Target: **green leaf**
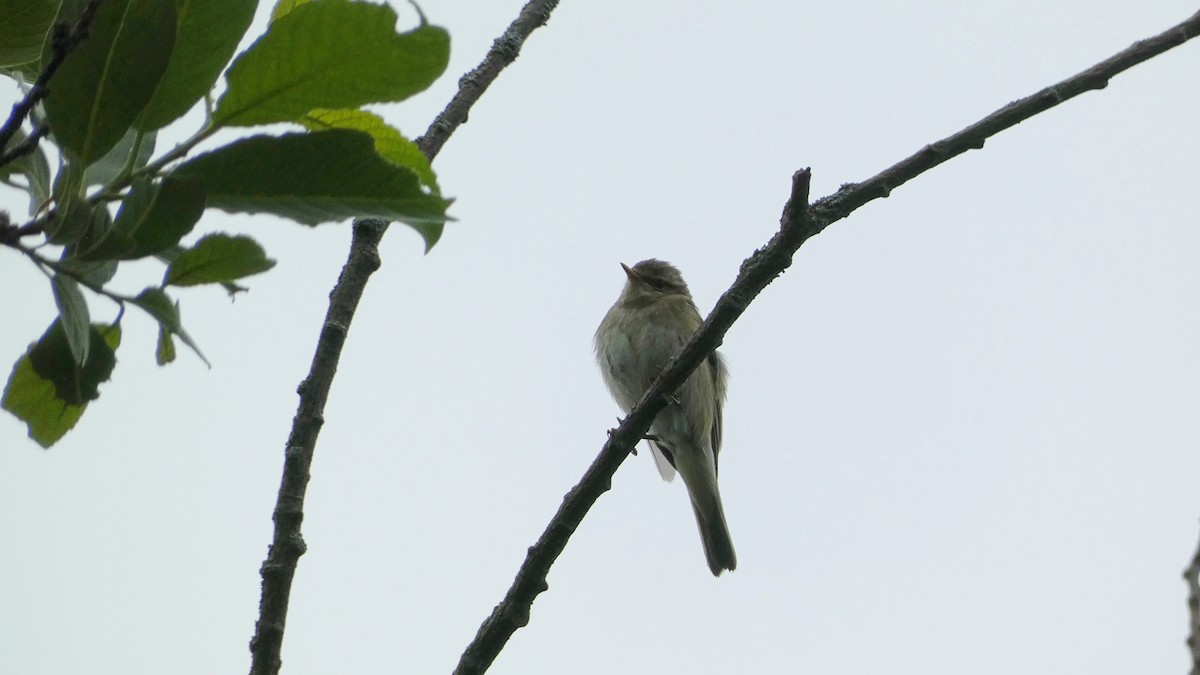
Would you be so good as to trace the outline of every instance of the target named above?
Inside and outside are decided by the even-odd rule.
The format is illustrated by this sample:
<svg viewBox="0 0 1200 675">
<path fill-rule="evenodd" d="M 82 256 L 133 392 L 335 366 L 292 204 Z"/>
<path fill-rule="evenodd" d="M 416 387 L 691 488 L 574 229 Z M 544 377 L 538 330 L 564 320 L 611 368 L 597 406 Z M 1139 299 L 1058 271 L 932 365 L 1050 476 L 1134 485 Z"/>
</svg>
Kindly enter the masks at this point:
<svg viewBox="0 0 1200 675">
<path fill-rule="evenodd" d="M 312 0 L 278 0 L 272 11 L 271 18 L 272 22 L 278 19 L 286 14 L 296 7 Z"/>
<path fill-rule="evenodd" d="M 119 324 L 94 324 L 93 326 L 101 337 L 108 349 L 115 353 L 121 342 L 121 330 Z"/>
<path fill-rule="evenodd" d="M 77 257 L 83 260 L 120 259 L 127 260 L 145 257 L 162 251 L 176 244 L 193 229 L 203 213 L 205 200 L 203 181 L 194 177 L 176 177 L 172 175 L 156 183 L 145 177 L 136 179 L 107 235 L 90 248 L 82 251 Z"/>
<path fill-rule="evenodd" d="M 161 288 L 151 287 L 145 289 L 133 300 L 133 304 L 141 308 L 153 317 L 160 325 L 160 329 L 177 336 L 189 347 L 190 347 L 205 364 L 211 367 L 209 362 L 192 339 L 182 327 L 178 304 L 172 301 Z"/>
<path fill-rule="evenodd" d="M 153 154 L 156 140 L 156 133 L 152 132 L 145 135 L 131 128 L 109 152 L 86 168 L 82 182 L 86 186 L 105 186 L 119 176 L 129 163 L 131 169 L 137 169 L 146 165 Z M 137 155 L 131 164 L 129 160 L 137 144 Z"/>
<path fill-rule="evenodd" d="M 356 108 L 367 103 L 401 101 L 427 88 L 445 70 L 449 56 L 449 34 L 443 29 L 426 25 L 402 34 L 395 33 L 396 13 L 388 6 L 343 0 L 318 0 L 301 4 L 274 21 L 263 36 L 237 58 L 226 73 L 228 88 L 216 106 L 212 122 L 217 126 L 244 126 L 296 120 L 316 108 Z"/>
<path fill-rule="evenodd" d="M 44 39 L 52 24 L 58 8 L 58 0 L 0 0 L 0 67 L 7 67 L 37 61 L 42 49 Z"/>
<path fill-rule="evenodd" d="M 261 246 L 247 235 L 233 236 L 222 234 L 212 234 L 204 237 L 192 247 L 187 249 L 169 265 L 164 283 L 168 285 L 185 286 L 213 283 L 231 282 L 237 279 L 267 271 L 276 264 L 274 260 L 267 258 Z"/>
<path fill-rule="evenodd" d="M 81 366 L 74 360 L 62 322 L 57 319 L 28 353 L 35 374 L 54 385 L 56 397 L 71 405 L 81 405 L 99 397 L 98 385 L 108 380 L 115 364 L 115 356 L 101 329 L 108 330 L 103 326 L 93 324 L 90 328 L 90 347 L 88 360 Z"/>
<path fill-rule="evenodd" d="M 152 98 L 134 124 L 139 129 L 148 130 L 162 128 L 188 111 L 210 90 L 232 55 L 251 22 L 258 0 L 175 0 L 178 17 L 178 25 L 174 48 L 165 71 Z"/>
<path fill-rule="evenodd" d="M 112 227 L 106 229 L 102 236 L 92 238 L 72 252 L 71 259 L 84 261 L 115 260 L 124 258 L 131 259 L 128 255 L 138 246 L 129 231 L 135 229 L 149 212 L 160 190 L 160 184 L 147 177 L 141 177 L 133 180 L 130 189 L 122 201 Z"/>
<path fill-rule="evenodd" d="M 14 175 L 24 175 L 27 184 L 25 188 L 29 196 L 29 214 L 34 214 L 50 198 L 51 180 L 49 164 L 45 151 L 39 146 L 31 153 L 18 158 L 0 168 L 0 176 L 7 179 Z M 10 142 L 10 147 L 22 143 L 28 136 L 22 129 L 18 128 Z"/>
<path fill-rule="evenodd" d="M 160 325 L 158 343 L 156 351 L 156 361 L 159 366 L 163 366 L 173 362 L 176 358 L 176 350 L 173 338 L 170 332 Z"/>
<path fill-rule="evenodd" d="M 69 348 L 76 364 L 82 366 L 88 362 L 91 326 L 88 305 L 75 280 L 61 274 L 55 274 L 51 279 L 53 293 Z"/>
<path fill-rule="evenodd" d="M 73 29 L 76 26 L 82 12 L 88 3 L 88 0 L 62 0 L 59 4 L 59 10 L 56 18 L 56 22 L 64 22 Z M 47 51 L 47 46 L 43 45 L 43 50 Z"/>
<path fill-rule="evenodd" d="M 89 36 L 65 58 L 55 76 L 44 104 L 51 130 L 59 144 L 86 166 L 103 156 L 121 139 L 152 95 L 170 56 L 175 36 L 175 8 L 173 0 L 106 0 L 100 6 L 92 22 Z"/>
<path fill-rule="evenodd" d="M 55 211 L 51 213 L 45 227 L 47 236 L 51 243 L 65 245 L 76 243 L 86 233 L 93 211 L 83 198 L 81 184 L 83 172 L 69 159 L 61 165 L 54 179 L 51 196 L 57 205 Z"/>
<path fill-rule="evenodd" d="M 29 437 L 45 448 L 50 447 L 75 425 L 89 402 L 98 396 L 97 384 L 108 380 L 115 362 L 115 350 L 120 343 L 120 326 L 93 325 L 91 329 L 92 349 L 87 366 L 80 368 L 71 360 L 61 326 L 57 320 L 38 341 L 16 363 L 8 380 L 0 406 L 27 424 Z M 46 368 L 46 361 L 61 367 Z M 89 398 L 82 396 L 85 392 L 93 395 Z M 60 395 L 65 388 L 67 396 Z"/>
<path fill-rule="evenodd" d="M 59 207 L 52 218 L 47 223 L 47 236 L 51 243 L 69 246 L 78 244 L 88 238 L 92 233 L 101 234 L 108 229 L 110 217 L 104 204 L 89 205 L 81 199 L 73 199 Z"/>
<path fill-rule="evenodd" d="M 16 362 L 11 373 L 0 405 L 26 424 L 29 437 L 44 448 L 48 448 L 74 427 L 86 406 L 68 404 L 56 396 L 54 385 L 35 373 L 27 353 Z"/>
<path fill-rule="evenodd" d="M 102 286 L 110 281 L 115 275 L 118 265 L 117 260 L 87 261 L 67 258 L 59 262 L 59 266 L 61 270 L 84 282 L 93 286 Z"/>
<path fill-rule="evenodd" d="M 82 237 L 65 249 L 64 254 L 66 258 L 74 257 L 77 251 L 91 248 L 108 234 L 112 225 L 112 217 L 104 203 L 89 206 L 91 215 L 86 229 Z"/>
<path fill-rule="evenodd" d="M 176 245 L 158 253 L 154 257 L 168 264 L 173 263 L 183 253 L 184 249 L 180 246 Z M 220 284 L 230 297 L 231 300 L 236 299 L 236 294 L 244 292 L 248 292 L 248 288 L 229 282 L 221 282 Z"/>
<path fill-rule="evenodd" d="M 381 117 L 369 112 L 358 110 L 331 110 L 320 109 L 311 111 L 298 121 L 307 128 L 314 131 L 333 129 L 351 129 L 364 132 L 371 136 L 374 142 L 376 152 L 385 159 L 393 163 L 411 170 L 416 174 L 422 184 L 428 188 L 435 194 L 440 194 L 435 175 L 428 160 L 415 143 L 407 139 L 396 129 L 387 124 Z"/>
<path fill-rule="evenodd" d="M 449 200 L 423 192 L 414 173 L 380 158 L 369 135 L 356 131 L 332 130 L 307 134 L 289 134 L 282 136 L 252 136 L 197 157 L 179 167 L 174 175 L 198 176 L 204 180 L 208 206 L 219 208 L 228 212 L 273 213 L 309 225 L 366 216 L 393 219 L 409 224 L 424 237 L 427 249 L 435 244 L 441 233 Z"/>
</svg>

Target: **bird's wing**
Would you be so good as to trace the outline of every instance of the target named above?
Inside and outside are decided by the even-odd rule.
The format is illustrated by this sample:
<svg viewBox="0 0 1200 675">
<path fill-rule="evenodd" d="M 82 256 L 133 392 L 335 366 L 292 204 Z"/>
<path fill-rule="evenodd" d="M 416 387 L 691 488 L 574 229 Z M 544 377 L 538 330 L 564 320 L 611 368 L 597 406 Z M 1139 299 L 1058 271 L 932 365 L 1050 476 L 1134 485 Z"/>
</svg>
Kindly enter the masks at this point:
<svg viewBox="0 0 1200 675">
<path fill-rule="evenodd" d="M 726 395 L 726 384 L 728 376 L 728 369 L 724 357 L 718 352 L 714 351 L 708 358 L 708 364 L 712 371 L 713 376 L 715 405 L 713 416 L 713 422 L 710 435 L 715 471 L 718 466 L 718 457 L 722 442 L 723 418 L 723 405 Z"/>
<path fill-rule="evenodd" d="M 670 482 L 673 480 L 676 474 L 676 470 L 669 452 L 654 441 L 649 441 L 652 456 L 656 466 L 663 480 Z"/>
</svg>

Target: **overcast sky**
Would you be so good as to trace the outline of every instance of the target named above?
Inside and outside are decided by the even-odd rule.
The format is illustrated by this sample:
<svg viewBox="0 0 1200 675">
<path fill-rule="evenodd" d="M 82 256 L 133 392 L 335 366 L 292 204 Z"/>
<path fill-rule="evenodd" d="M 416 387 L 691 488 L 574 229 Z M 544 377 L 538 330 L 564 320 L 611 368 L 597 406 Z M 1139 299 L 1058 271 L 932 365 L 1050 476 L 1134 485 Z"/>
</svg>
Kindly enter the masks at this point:
<svg viewBox="0 0 1200 675">
<path fill-rule="evenodd" d="M 809 242 L 728 334 L 723 349 L 732 367 L 720 485 L 740 567 L 716 580 L 707 569 L 683 485 L 662 483 L 646 452 L 627 460 L 550 573 L 549 588 L 489 672 L 513 675 L 644 673 L 1185 674 L 1186 589 L 1179 576 L 1200 538 L 1200 265 L 1200 44 L 1188 43 L 1011 130 L 862 209 Z M 774 233 L 793 169 L 812 166 L 814 198 L 866 177 L 991 112 L 1185 19 L 1197 9 L 1190 0 L 1031 1 L 654 2 L 565 0 L 434 163 L 457 220 L 428 256 L 415 232 L 394 226 L 350 334 L 317 448 L 283 656 L 288 675 L 447 673 L 510 582 L 527 549 L 598 451 L 618 416 L 592 359 L 592 333 L 625 281 L 619 265 L 657 256 L 678 265 L 706 313 L 747 256 Z M 349 246 L 348 225 L 305 226 L 209 210 L 197 232 L 250 232 L 280 263 L 233 303 L 211 288 L 181 292 L 184 322 L 214 364 L 211 371 L 182 347 L 175 365 L 155 367 L 153 323 L 130 311 L 115 373 L 74 431 L 50 451 L 40 450 L 13 416 L 0 414 L 0 673 L 19 675 L 90 673 L 201 675 L 245 672 L 286 437 L 332 287 Z M 423 11 L 453 35 L 451 69 L 431 90 L 404 104 L 376 109 L 416 137 L 521 7 L 518 0 L 427 0 Z M 48 325 L 55 311 L 46 279 L 12 251 L 0 251 L 3 372 Z M 134 292 L 162 274 L 150 263 L 123 271 L 116 288 Z M 24 199 L 4 190 L 4 207 L 23 215 Z M 111 321 L 116 308 L 96 300 L 92 316 Z"/>
</svg>

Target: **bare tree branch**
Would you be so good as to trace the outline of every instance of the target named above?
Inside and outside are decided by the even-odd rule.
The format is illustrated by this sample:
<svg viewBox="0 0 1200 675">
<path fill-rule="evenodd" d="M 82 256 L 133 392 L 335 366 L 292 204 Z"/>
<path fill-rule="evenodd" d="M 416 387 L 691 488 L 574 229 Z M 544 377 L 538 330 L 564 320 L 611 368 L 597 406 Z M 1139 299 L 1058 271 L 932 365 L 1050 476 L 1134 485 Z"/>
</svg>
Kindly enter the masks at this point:
<svg viewBox="0 0 1200 675">
<path fill-rule="evenodd" d="M 805 169 L 793 173 L 791 195 L 784 209 L 781 228 L 768 246 L 758 251 L 743 264 L 737 280 L 722 296 L 713 311 L 679 354 L 668 365 L 630 413 L 610 435 L 599 455 L 576 486 L 569 491 L 547 528 L 530 549 L 509 591 L 484 622 L 461 658 L 453 675 L 476 675 L 486 671 L 514 632 L 528 623 L 531 605 L 537 595 L 548 589 L 547 574 L 570 537 L 600 495 L 610 489 L 612 476 L 636 444 L 645 436 L 658 412 L 668 403 L 670 396 L 700 363 L 720 345 L 725 333 L 746 308 L 753 297 L 791 263 L 791 254 L 808 238 L 816 234 L 808 205 L 811 172 Z"/>
<path fill-rule="evenodd" d="M 1200 546 L 1198 546 L 1196 553 L 1188 566 L 1183 573 L 1183 577 L 1188 586 L 1189 592 L 1187 601 L 1190 621 L 1187 643 L 1192 659 L 1191 675 L 1200 675 Z"/>
<path fill-rule="evenodd" d="M 308 375 L 298 388 L 300 402 L 286 447 L 282 481 L 273 515 L 275 525 L 272 545 L 260 571 L 263 581 L 255 633 L 250 643 L 252 675 L 275 675 L 282 665 L 280 656 L 291 587 L 298 560 L 306 548 L 300 530 L 303 518 L 303 503 L 316 443 L 323 421 L 323 412 L 351 322 L 370 276 L 380 265 L 378 245 L 389 224 L 385 220 L 363 219 L 355 222 L 349 256 L 330 298 L 330 303 Z M 455 129 L 467 121 L 469 111 L 505 67 L 513 62 L 531 33 L 546 22 L 559 0 L 530 0 L 501 37 L 497 39 L 479 66 L 460 79 L 459 90 L 417 143 L 429 160 L 433 160 Z"/>
<path fill-rule="evenodd" d="M 460 78 L 458 92 L 446 107 L 434 120 L 423 136 L 416 143 L 431 161 L 439 152 L 450 135 L 461 125 L 467 122 L 469 110 L 492 83 L 503 69 L 515 61 L 525 41 L 532 32 L 546 23 L 560 0 L 530 0 L 502 35 L 494 41 L 492 47 L 481 63 L 477 67 Z"/>
<path fill-rule="evenodd" d="M 52 29 L 50 58 L 44 65 L 33 86 L 23 99 L 14 105 L 10 116 L 0 131 L 0 166 L 4 166 L 17 159 L 32 152 L 48 131 L 44 126 L 36 126 L 25 140 L 10 149 L 8 145 L 18 130 L 38 103 L 49 93 L 49 83 L 66 56 L 88 36 L 92 20 L 102 0 L 90 0 L 82 9 L 73 29 L 69 29 L 67 23 L 58 23 Z"/>
<path fill-rule="evenodd" d="M 918 152 L 862 183 L 843 186 L 837 193 L 814 204 L 819 213 L 817 217 L 830 223 L 843 218 L 858 207 L 874 199 L 887 197 L 892 190 L 925 171 L 971 149 L 981 149 L 986 139 L 1022 122 L 1069 99 L 1092 90 L 1104 89 L 1113 76 L 1200 35 L 1200 11 L 1185 21 L 1155 36 L 1141 41 L 1084 71 L 1025 98 L 1013 102 L 951 136 L 924 147 Z"/>
<path fill-rule="evenodd" d="M 531 547 L 504 599 L 496 606 L 460 659 L 454 675 L 474 675 L 486 671 L 514 631 L 527 624 L 533 599 L 548 588 L 547 573 L 569 538 L 598 497 L 610 487 L 612 475 L 649 427 L 670 396 L 700 363 L 720 345 L 726 332 L 764 287 L 790 266 L 794 253 L 808 239 L 870 201 L 888 196 L 893 189 L 967 150 L 982 148 L 987 138 L 1085 92 L 1105 88 L 1110 78 L 1200 34 L 1200 11 L 1186 21 L 1154 37 L 1142 41 L 1079 74 L 1008 105 L 959 132 L 930 145 L 862 183 L 844 185 L 838 192 L 807 207 L 809 173 L 807 169 L 794 173 L 791 195 L 784 210 L 781 227 L 768 244 L 744 261 L 733 285 L 723 294 L 703 324 L 610 437 L 579 483 L 566 494 L 564 501 L 535 545 Z"/>
</svg>

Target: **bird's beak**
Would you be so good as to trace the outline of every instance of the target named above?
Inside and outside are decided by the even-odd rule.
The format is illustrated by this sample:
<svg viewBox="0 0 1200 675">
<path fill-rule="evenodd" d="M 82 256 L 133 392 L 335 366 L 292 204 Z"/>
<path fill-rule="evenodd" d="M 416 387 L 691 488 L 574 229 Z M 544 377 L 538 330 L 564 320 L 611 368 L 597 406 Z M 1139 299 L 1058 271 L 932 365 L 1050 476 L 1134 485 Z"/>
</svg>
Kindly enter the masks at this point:
<svg viewBox="0 0 1200 675">
<path fill-rule="evenodd" d="M 628 266 L 621 262 L 621 267 L 622 267 L 627 276 L 630 281 L 641 281 L 640 277 Z"/>
</svg>

